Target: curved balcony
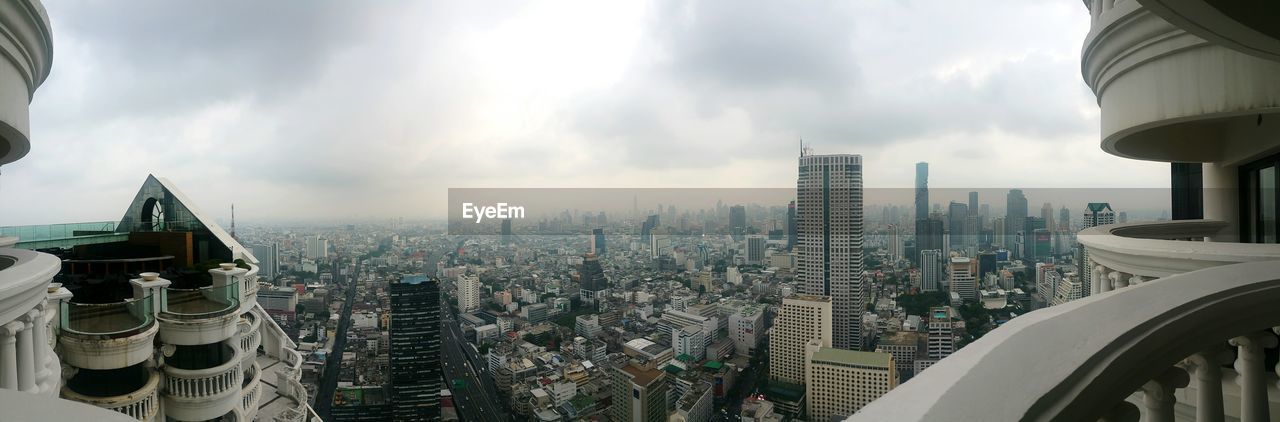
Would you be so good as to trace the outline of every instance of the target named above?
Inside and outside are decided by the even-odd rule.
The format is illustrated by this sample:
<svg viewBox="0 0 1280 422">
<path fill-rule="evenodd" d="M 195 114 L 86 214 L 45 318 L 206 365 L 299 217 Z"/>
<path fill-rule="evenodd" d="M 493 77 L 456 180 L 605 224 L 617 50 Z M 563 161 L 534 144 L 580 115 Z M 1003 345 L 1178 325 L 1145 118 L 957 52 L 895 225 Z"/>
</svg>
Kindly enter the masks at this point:
<svg viewBox="0 0 1280 422">
<path fill-rule="evenodd" d="M 170 356 L 165 358 L 165 408 L 167 416 L 182 420 L 208 420 L 227 414 L 238 407 L 243 378 L 238 348 L 223 343 L 201 346 L 176 346 Z"/>
<path fill-rule="evenodd" d="M 239 323 L 241 354 L 243 359 L 248 360 L 254 359 L 262 342 L 262 335 L 260 330 L 261 322 L 256 315 L 249 313 L 244 313 Z"/>
<path fill-rule="evenodd" d="M 241 301 L 242 307 L 241 312 L 244 313 L 250 312 L 252 308 L 257 302 L 257 294 L 259 287 L 258 280 L 258 276 L 260 269 L 257 265 L 251 264 L 247 264 L 250 268 L 240 280 Z"/>
<path fill-rule="evenodd" d="M 287 386 L 287 391 L 282 391 L 281 394 L 294 401 L 293 405 L 280 412 L 275 419 L 276 422 L 304 422 L 308 420 L 311 412 L 307 404 L 307 400 L 305 390 L 301 383 L 295 379 L 290 379 L 286 382 Z"/>
<path fill-rule="evenodd" d="M 1132 223 L 1102 226 L 1085 229 L 1076 237 L 1086 250 L 1093 281 L 1092 292 L 1105 292 L 1176 274 L 1229 264 L 1246 262 L 1280 260 L 1280 249 L 1274 245 L 1203 241 L 1230 227 L 1225 222 L 1212 220 L 1181 220 L 1175 221 L 1148 223 Z"/>
<path fill-rule="evenodd" d="M 242 389 L 240 413 L 245 420 L 255 420 L 258 409 L 262 391 L 261 384 L 261 369 L 255 361 L 246 372 Z"/>
<path fill-rule="evenodd" d="M 149 296 L 139 300 L 130 299 L 123 302 L 100 304 L 65 302 L 60 303 L 60 334 L 58 341 L 62 348 L 62 356 L 66 363 L 79 368 L 103 370 L 122 368 L 149 360 L 153 353 L 153 342 L 158 330 L 153 317 L 152 298 Z"/>
<path fill-rule="evenodd" d="M 52 39 L 48 17 L 43 7 L 38 1 L 20 0 L 0 3 L 0 27 L 7 36 L 0 38 L 0 50 L 4 50 L 5 66 L 0 66 L 0 91 L 6 94 L 0 96 L 0 139 L 0 166 L 20 159 L 30 150 L 29 131 L 29 103 L 36 88 L 40 86 L 50 73 L 52 60 Z"/>
<path fill-rule="evenodd" d="M 240 303 L 239 294 L 239 285 L 231 285 L 193 289 L 180 289 L 166 288 L 161 291 L 161 308 L 158 318 L 160 322 L 160 338 L 165 343 L 180 345 L 199 345 L 221 342 L 235 335 L 238 329 Z"/>
<path fill-rule="evenodd" d="M 154 420 L 159 410 L 158 388 L 161 376 L 158 372 L 150 370 L 140 364 L 123 371 L 79 371 L 62 389 L 61 394 L 62 398 L 90 404 L 120 413 L 140 421 L 149 421 Z"/>
<path fill-rule="evenodd" d="M 15 320 L 29 312 L 46 299 L 47 287 L 60 268 L 61 264 L 58 258 L 51 255 L 23 249 L 0 249 L 0 325 Z"/>
<path fill-rule="evenodd" d="M 54 312 L 46 302 L 51 292 L 61 295 L 66 290 L 49 284 L 60 268 L 59 260 L 51 255 L 27 250 L 0 248 L 0 347 L 0 363 L 0 389 L 9 389 L 52 396 L 57 394 L 61 371 L 58 358 L 50 344 L 56 333 L 50 331 L 49 322 Z"/>
<path fill-rule="evenodd" d="M 1089 0 L 1092 26 L 1084 44 L 1081 63 L 1083 77 L 1095 94 L 1101 107 L 1102 149 L 1114 155 L 1135 159 L 1171 162 L 1231 162 L 1244 159 L 1255 152 L 1257 139 L 1274 137 L 1276 129 L 1258 124 L 1260 115 L 1280 113 L 1280 63 L 1240 52 L 1189 33 L 1146 8 L 1138 0 Z"/>
<path fill-rule="evenodd" d="M 1277 345 L 1275 333 L 1280 320 L 1280 260 L 1226 265 L 1190 272 L 1028 313 L 994 330 L 866 406 L 849 421 L 1002 420 L 1076 420 L 1171 421 L 1184 412 L 1196 414 L 1198 420 L 1225 420 L 1224 415 L 1246 421 L 1269 421 L 1267 391 L 1277 369 L 1265 364 L 1268 352 Z M 1224 396 L 1224 364 L 1233 363 L 1237 376 L 1239 396 Z M 1194 388 L 1195 401 L 1179 404 L 1178 396 Z"/>
</svg>

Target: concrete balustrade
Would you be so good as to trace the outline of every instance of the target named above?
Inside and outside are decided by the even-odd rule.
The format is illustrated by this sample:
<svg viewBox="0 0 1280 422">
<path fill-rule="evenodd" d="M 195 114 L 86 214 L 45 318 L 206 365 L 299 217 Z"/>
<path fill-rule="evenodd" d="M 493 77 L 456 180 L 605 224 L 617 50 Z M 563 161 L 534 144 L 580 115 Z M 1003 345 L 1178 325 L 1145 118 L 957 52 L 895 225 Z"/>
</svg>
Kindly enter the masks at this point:
<svg viewBox="0 0 1280 422">
<path fill-rule="evenodd" d="M 1274 398 L 1267 393 L 1280 367 L 1265 367 L 1265 352 L 1280 345 L 1276 335 L 1280 322 L 1280 260 L 1218 266 L 1141 283 L 1020 316 L 937 363 L 869 405 L 849 419 L 854 421 L 1001 420 L 1048 420 L 1173 421 L 1183 414 L 1195 414 L 1198 421 L 1268 421 Z M 975 388 L 985 385 L 1019 385 L 1017 389 Z M 1053 364 L 1045 364 L 1043 356 L 1053 356 Z M 920 404 L 916 406 L 901 406 L 905 402 Z"/>
</svg>

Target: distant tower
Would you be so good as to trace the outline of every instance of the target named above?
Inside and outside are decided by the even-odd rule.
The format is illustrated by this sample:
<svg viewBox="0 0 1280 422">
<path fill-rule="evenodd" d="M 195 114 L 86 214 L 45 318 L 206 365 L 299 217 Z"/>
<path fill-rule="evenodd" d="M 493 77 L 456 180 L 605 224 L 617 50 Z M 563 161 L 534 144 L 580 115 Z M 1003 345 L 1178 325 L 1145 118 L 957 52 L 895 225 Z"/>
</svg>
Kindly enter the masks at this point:
<svg viewBox="0 0 1280 422">
<path fill-rule="evenodd" d="M 833 347 L 853 351 L 862 346 L 861 317 L 869 293 L 863 278 L 863 172 L 861 155 L 836 154 L 831 155 L 807 155 L 800 158 L 797 186 L 798 266 L 797 275 L 801 292 L 808 295 L 831 297 L 834 312 L 833 329 Z"/>
<path fill-rule="evenodd" d="M 236 237 L 235 222 L 235 213 L 234 202 L 231 205 L 231 217 L 230 232 L 230 236 L 234 239 L 239 239 Z"/>
</svg>

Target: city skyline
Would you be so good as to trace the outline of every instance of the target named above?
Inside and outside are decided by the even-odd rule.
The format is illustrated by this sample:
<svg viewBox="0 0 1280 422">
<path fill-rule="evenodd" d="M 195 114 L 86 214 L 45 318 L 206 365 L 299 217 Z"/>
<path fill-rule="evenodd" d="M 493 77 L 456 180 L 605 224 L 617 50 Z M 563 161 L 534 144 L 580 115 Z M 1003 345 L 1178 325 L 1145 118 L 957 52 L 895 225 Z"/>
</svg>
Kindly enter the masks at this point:
<svg viewBox="0 0 1280 422">
<path fill-rule="evenodd" d="M 623 9 L 587 3 L 493 8 L 462 4 L 414 5 L 410 9 L 337 3 L 297 9 L 293 4 L 193 8 L 163 3 L 105 4 L 66 2 L 48 4 L 59 63 L 32 103 L 32 129 L 40 138 L 27 159 L 4 166 L 0 218 L 12 225 L 112 219 L 120 211 L 101 207 L 150 172 L 184 185 L 217 219 L 229 218 L 229 204 L 238 203 L 241 218 L 321 220 L 443 215 L 448 187 L 787 187 L 794 183 L 794 161 L 801 137 L 820 153 L 851 153 L 866 156 L 868 187 L 911 187 L 913 162 L 934 162 L 932 186 L 1168 187 L 1168 164 L 1122 160 L 1096 149 L 1097 105 L 1072 65 L 1089 22 L 1078 19 L 1078 2 L 1064 1 L 1042 3 L 1010 2 L 980 9 L 943 3 L 926 9 L 907 5 L 825 5 L 777 14 L 779 6 L 636 4 Z M 920 32 L 893 24 L 907 14 L 934 24 Z M 1010 28 L 974 28 L 975 18 L 1018 23 Z M 362 23 L 359 33 L 326 30 L 336 22 Z M 234 37 L 223 32 L 226 22 L 238 22 Z M 90 171 L 69 172 L 72 163 L 89 165 Z M 235 188 L 219 181 L 229 178 L 247 182 Z M 38 199 L 45 209 L 19 206 Z M 287 15 L 291 26 L 269 25 Z M 383 71 L 370 78 L 370 64 Z"/>
</svg>

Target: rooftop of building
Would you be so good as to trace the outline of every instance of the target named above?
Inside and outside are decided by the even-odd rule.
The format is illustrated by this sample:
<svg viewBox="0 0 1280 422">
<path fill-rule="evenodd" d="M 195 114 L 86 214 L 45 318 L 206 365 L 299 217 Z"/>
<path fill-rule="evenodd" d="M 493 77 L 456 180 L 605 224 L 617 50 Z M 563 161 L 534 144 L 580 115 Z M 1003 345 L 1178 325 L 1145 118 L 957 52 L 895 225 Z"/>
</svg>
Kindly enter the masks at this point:
<svg viewBox="0 0 1280 422">
<path fill-rule="evenodd" d="M 922 333 L 914 331 L 887 331 L 881 335 L 878 341 L 880 345 L 891 345 L 912 346 L 916 345 L 919 338 L 923 336 Z"/>
<path fill-rule="evenodd" d="M 620 370 L 630 375 L 633 384 L 648 387 L 663 376 L 664 372 L 657 369 L 646 369 L 638 367 L 634 365 L 627 365 L 620 368 Z"/>
<path fill-rule="evenodd" d="M 815 351 L 809 360 L 817 362 L 840 364 L 845 364 L 874 367 L 882 367 L 886 368 L 892 365 L 892 355 L 887 353 L 856 351 L 824 347 Z"/>
</svg>

